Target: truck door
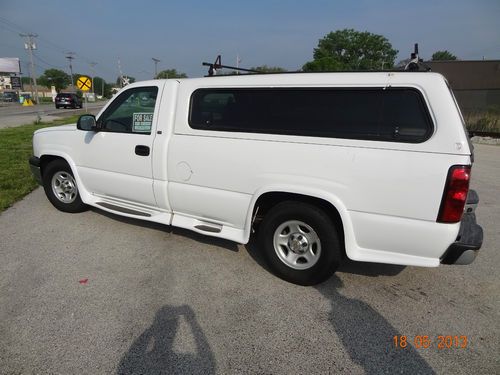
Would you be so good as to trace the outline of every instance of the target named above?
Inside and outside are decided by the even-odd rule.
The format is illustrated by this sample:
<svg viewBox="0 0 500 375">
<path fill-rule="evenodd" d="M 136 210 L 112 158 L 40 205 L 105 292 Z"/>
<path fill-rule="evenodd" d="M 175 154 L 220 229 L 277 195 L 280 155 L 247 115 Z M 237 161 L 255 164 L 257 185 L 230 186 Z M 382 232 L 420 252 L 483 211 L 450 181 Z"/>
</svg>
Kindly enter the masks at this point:
<svg viewBox="0 0 500 375">
<path fill-rule="evenodd" d="M 95 195 L 129 204 L 153 206 L 157 205 L 153 191 L 152 158 L 152 148 L 156 132 L 156 126 L 158 119 L 159 105 L 163 83 L 144 86 L 134 86 L 120 93 L 97 119 L 98 132 L 82 132 L 81 156 L 79 155 L 77 168 L 87 190 Z"/>
</svg>

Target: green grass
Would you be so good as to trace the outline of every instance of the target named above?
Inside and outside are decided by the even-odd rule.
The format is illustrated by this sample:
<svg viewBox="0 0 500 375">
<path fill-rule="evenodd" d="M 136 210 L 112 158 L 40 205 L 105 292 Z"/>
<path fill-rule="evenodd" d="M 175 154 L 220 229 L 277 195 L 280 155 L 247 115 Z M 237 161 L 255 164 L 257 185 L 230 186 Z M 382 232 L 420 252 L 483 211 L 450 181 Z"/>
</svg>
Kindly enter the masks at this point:
<svg viewBox="0 0 500 375">
<path fill-rule="evenodd" d="M 15 202 L 21 199 L 37 187 L 37 183 L 32 176 L 28 163 L 29 156 L 32 156 L 32 137 L 35 130 L 46 127 L 72 123 L 76 122 L 79 116 L 73 116 L 66 118 L 50 122 L 44 122 L 37 124 L 30 124 L 12 128 L 0 129 L 0 212 L 11 206 Z"/>
<path fill-rule="evenodd" d="M 489 132 L 500 133 L 500 107 L 495 107 L 480 111 L 470 111 L 464 112 L 464 118 L 467 125 L 467 129 L 470 131 L 480 131 Z"/>
</svg>

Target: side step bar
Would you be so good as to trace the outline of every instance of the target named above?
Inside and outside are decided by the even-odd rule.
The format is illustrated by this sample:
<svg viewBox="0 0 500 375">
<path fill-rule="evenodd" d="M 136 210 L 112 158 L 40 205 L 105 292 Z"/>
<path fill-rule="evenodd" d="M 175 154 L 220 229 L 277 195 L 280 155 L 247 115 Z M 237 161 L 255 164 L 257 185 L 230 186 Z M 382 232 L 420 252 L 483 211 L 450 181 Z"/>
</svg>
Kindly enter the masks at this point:
<svg viewBox="0 0 500 375">
<path fill-rule="evenodd" d="M 199 222 L 201 223 L 196 225 L 193 227 L 201 231 L 212 233 L 220 233 L 222 230 L 222 225 L 206 222 Z"/>
<path fill-rule="evenodd" d="M 135 210 L 130 209 L 104 202 L 97 202 L 96 204 L 102 207 L 112 210 L 127 214 L 138 216 L 147 217 L 151 217 L 151 214 Z"/>
</svg>

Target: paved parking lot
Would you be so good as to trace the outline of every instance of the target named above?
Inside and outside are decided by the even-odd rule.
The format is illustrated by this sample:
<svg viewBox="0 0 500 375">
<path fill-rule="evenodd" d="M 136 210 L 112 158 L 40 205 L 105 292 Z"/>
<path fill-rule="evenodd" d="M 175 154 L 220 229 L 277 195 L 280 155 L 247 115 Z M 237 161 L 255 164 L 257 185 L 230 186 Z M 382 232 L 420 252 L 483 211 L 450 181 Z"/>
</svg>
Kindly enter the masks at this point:
<svg viewBox="0 0 500 375">
<path fill-rule="evenodd" d="M 444 266 L 432 269 L 355 263 L 347 263 L 328 281 L 316 287 L 300 287 L 281 281 L 267 271 L 253 245 L 245 246 L 201 236 L 187 231 L 126 219 L 94 210 L 74 215 L 58 212 L 49 204 L 40 188 L 0 215 L 0 373 L 89 373 L 205 373 L 280 373 L 284 374 L 335 373 L 427 373 L 486 374 L 499 373 L 500 326 L 499 225 L 500 147 L 477 145 L 472 184 L 481 197 L 478 220 L 485 230 L 485 242 L 477 261 L 469 266 Z M 429 336 L 432 342 L 429 348 L 416 348 L 414 344 L 400 350 L 394 347 L 393 337 L 403 335 L 413 344 L 415 336 Z M 438 335 L 468 336 L 467 348 L 438 349 Z"/>
</svg>

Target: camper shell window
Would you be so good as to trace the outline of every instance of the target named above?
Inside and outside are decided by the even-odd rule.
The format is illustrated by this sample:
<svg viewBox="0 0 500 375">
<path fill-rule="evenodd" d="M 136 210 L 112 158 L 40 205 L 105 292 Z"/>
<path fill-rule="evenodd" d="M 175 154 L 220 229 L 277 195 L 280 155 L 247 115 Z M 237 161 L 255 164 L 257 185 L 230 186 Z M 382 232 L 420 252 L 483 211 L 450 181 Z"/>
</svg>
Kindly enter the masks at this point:
<svg viewBox="0 0 500 375">
<path fill-rule="evenodd" d="M 414 88 L 381 88 L 220 88 L 205 88 L 194 91 L 191 97 L 189 124 L 193 129 L 235 132 L 276 134 L 336 138 L 342 138 L 417 143 L 427 140 L 433 132 L 432 121 L 421 93 Z"/>
</svg>

